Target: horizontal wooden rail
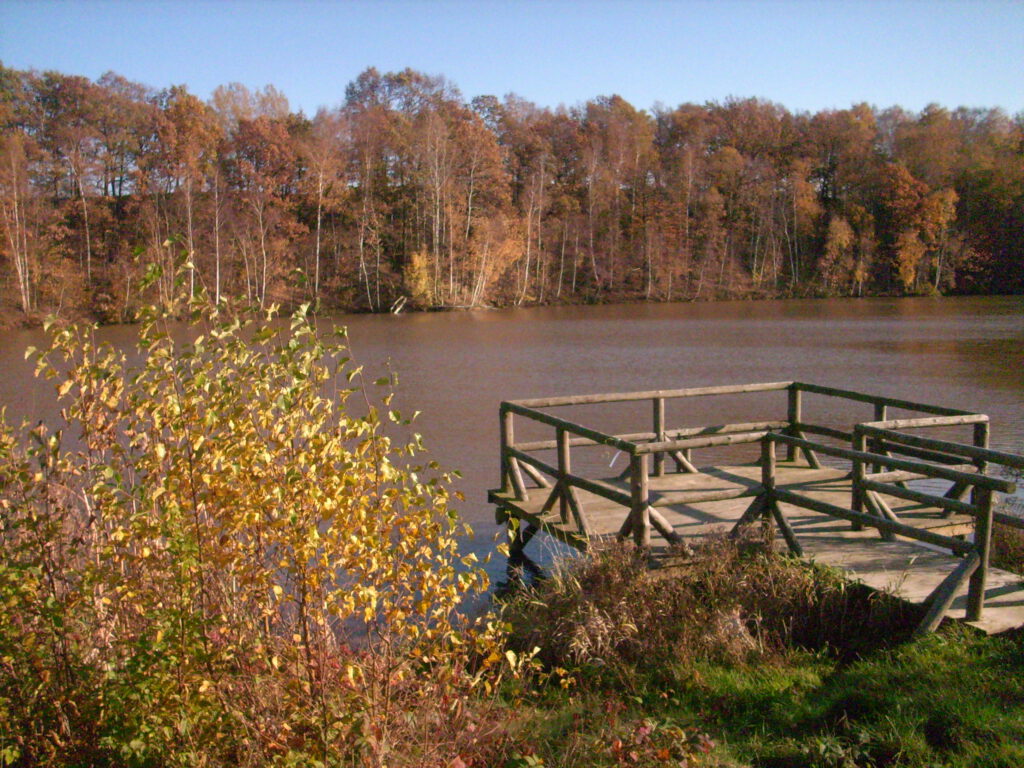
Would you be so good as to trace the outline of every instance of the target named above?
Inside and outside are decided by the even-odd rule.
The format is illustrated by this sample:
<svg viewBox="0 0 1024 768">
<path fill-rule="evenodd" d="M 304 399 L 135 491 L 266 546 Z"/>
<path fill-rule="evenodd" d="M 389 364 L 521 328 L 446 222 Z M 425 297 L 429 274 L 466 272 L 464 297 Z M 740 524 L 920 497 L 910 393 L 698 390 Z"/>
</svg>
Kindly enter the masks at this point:
<svg viewBox="0 0 1024 768">
<path fill-rule="evenodd" d="M 960 465 L 965 457 L 958 455 L 908 446 L 891 440 L 876 439 L 873 443 L 873 451 L 895 453 L 924 461 L 947 465 Z"/>
<path fill-rule="evenodd" d="M 924 473 L 899 470 L 867 474 L 865 477 L 876 482 L 885 483 L 896 483 L 919 480 L 933 479 L 931 475 Z M 949 465 L 947 468 L 970 473 L 976 473 L 976 469 L 972 464 Z"/>
<path fill-rule="evenodd" d="M 614 393 L 568 396 L 515 400 L 508 403 L 529 408 L 538 408 L 634 401 L 660 398 L 671 399 L 785 390 L 791 386 L 794 382 L 769 382 L 748 384 L 715 386 L 672 390 L 660 390 L 624 393 Z"/>
<path fill-rule="evenodd" d="M 792 387 L 801 391 L 891 407 L 948 416 L 971 415 L 971 412 L 958 409 L 954 409 L 881 396 L 871 395 L 854 391 L 801 382 L 793 382 Z"/>
<path fill-rule="evenodd" d="M 728 489 L 701 491 L 674 491 L 670 494 L 651 501 L 650 506 L 655 507 L 671 506 L 678 504 L 693 504 L 703 502 L 719 501 L 756 496 L 764 491 L 759 485 L 755 487 L 733 488 Z"/>
<path fill-rule="evenodd" d="M 882 438 L 888 442 L 895 443 L 962 456 L 981 461 L 1024 470 L 1024 456 L 994 450 L 977 446 L 924 437 L 877 426 L 873 423 L 858 424 L 856 429 L 870 436 Z"/>
<path fill-rule="evenodd" d="M 704 427 L 683 428 L 671 430 L 666 430 L 665 435 L 672 440 L 686 437 L 706 435 L 712 436 L 748 432 L 755 430 L 781 429 L 788 426 L 788 421 L 773 421 L 729 424 Z M 557 440 L 542 440 L 514 444 L 519 450 L 530 451 L 549 450 L 557 447 Z M 658 435 L 653 432 L 643 432 L 612 435 L 617 439 L 633 442 L 644 442 L 654 440 Z M 571 438 L 568 444 L 573 447 L 581 447 L 601 445 L 593 440 L 586 438 Z"/>
<path fill-rule="evenodd" d="M 588 479 L 577 475 L 567 474 L 564 479 L 569 484 L 628 507 L 630 503 L 630 495 L 602 481 Z M 545 473 L 555 478 L 560 478 L 559 470 L 551 465 L 544 462 L 531 454 L 510 447 L 507 452 L 511 457 L 528 464 Z"/>
<path fill-rule="evenodd" d="M 679 440 L 670 440 L 637 445 L 635 454 L 647 454 L 688 449 L 721 446 L 759 442 L 769 431 L 757 431 L 726 435 L 688 438 Z"/>
<path fill-rule="evenodd" d="M 501 404 L 501 411 L 510 412 L 537 421 L 578 436 L 588 438 L 596 443 L 610 446 L 631 454 L 636 452 L 636 444 L 599 431 L 588 428 L 534 409 L 530 407 L 507 401 Z"/>
<path fill-rule="evenodd" d="M 1016 485 L 1010 481 L 978 474 L 957 471 L 943 466 L 939 466 L 878 454 L 826 445 L 778 433 L 768 433 L 769 440 L 841 458 L 919 473 L 925 473 L 930 477 L 964 483 L 1005 493 L 1013 493 L 1016 489 Z"/>
<path fill-rule="evenodd" d="M 881 421 L 863 422 L 856 426 L 861 427 L 875 427 L 883 429 L 894 430 L 949 426 L 969 425 L 989 422 L 989 417 L 983 414 L 961 413 L 960 414 L 929 417 L 894 419 Z"/>
<path fill-rule="evenodd" d="M 1002 513 L 994 513 L 993 516 L 994 521 L 1007 526 L 1019 529 L 1024 529 L 1024 518 L 1019 517 Z"/>
<path fill-rule="evenodd" d="M 901 523 L 844 508 L 783 489 L 776 488 L 773 492 L 779 501 L 878 529 L 883 531 L 948 549 L 957 554 L 967 554 L 975 549 L 974 544 Z"/>
<path fill-rule="evenodd" d="M 914 501 L 933 507 L 938 507 L 945 510 L 972 516 L 977 515 L 977 510 L 972 504 L 958 500 L 935 495 L 887 483 L 878 482 L 867 476 L 861 481 L 861 487 L 865 489 L 907 500 Z"/>
<path fill-rule="evenodd" d="M 794 425 L 795 430 L 800 432 L 819 435 L 832 438 L 846 442 L 850 442 L 853 438 L 853 432 L 841 430 L 825 426 L 803 422 L 799 422 Z"/>
</svg>

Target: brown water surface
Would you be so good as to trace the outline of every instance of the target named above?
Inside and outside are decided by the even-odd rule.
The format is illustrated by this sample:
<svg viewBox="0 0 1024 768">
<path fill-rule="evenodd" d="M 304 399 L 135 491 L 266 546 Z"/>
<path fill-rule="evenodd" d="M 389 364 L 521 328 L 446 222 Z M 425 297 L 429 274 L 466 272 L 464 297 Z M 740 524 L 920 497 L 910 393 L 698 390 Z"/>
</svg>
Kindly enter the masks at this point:
<svg viewBox="0 0 1024 768">
<path fill-rule="evenodd" d="M 992 447 L 1024 452 L 1024 297 L 979 298 L 824 300 L 576 307 L 375 316 L 341 316 L 331 320 L 348 326 L 355 358 L 376 376 L 386 364 L 398 375 L 397 407 L 422 412 L 417 427 L 436 461 L 462 472 L 463 514 L 479 533 L 470 548 L 489 552 L 495 528 L 485 492 L 498 481 L 498 405 L 501 400 L 567 394 L 677 388 L 758 381 L 800 380 L 987 413 L 992 418 Z M 8 420 L 53 418 L 52 388 L 34 380 L 22 354 L 26 345 L 43 343 L 40 331 L 18 331 L 0 338 L 0 405 L 7 404 Z M 669 427 L 785 417 L 784 401 L 777 393 L 737 399 L 713 398 L 669 405 Z M 579 409 L 565 413 L 602 429 L 649 430 L 649 403 L 615 412 Z M 848 415 L 834 404 L 807 396 L 806 410 L 816 419 L 843 422 Z M 600 447 L 579 466 L 623 468 L 622 458 Z M 100 338 L 122 346 L 132 344 L 134 327 L 110 327 L 99 330 Z"/>
</svg>

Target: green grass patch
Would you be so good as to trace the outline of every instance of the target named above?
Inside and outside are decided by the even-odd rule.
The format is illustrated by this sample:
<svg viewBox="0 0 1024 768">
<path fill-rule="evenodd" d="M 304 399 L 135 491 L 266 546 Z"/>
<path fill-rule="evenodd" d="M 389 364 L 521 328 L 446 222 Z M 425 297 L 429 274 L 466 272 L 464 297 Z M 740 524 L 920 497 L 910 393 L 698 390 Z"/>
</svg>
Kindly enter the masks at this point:
<svg viewBox="0 0 1024 768">
<path fill-rule="evenodd" d="M 695 765 L 848 768 L 864 766 L 1024 766 L 1024 633 L 989 638 L 969 628 L 949 625 L 940 632 L 911 642 L 908 635 L 920 613 L 841 582 L 834 573 L 816 569 L 777 555 L 755 543 L 711 542 L 697 553 L 692 564 L 669 579 L 650 574 L 625 551 L 614 551 L 584 562 L 513 601 L 506 609 L 513 644 L 534 644 L 543 669 L 522 737 L 536 749 L 532 756 L 543 765 Z M 624 753 L 613 745 L 629 744 L 630 733 L 648 733 L 642 723 L 662 724 L 650 733 L 686 735 L 674 753 L 661 747 Z"/>
</svg>

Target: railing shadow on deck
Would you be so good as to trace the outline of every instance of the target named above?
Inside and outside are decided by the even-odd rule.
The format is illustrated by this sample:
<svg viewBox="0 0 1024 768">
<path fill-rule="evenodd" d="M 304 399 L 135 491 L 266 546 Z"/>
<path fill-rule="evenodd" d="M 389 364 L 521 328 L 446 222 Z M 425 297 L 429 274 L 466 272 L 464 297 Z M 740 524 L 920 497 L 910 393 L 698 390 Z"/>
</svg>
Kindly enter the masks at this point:
<svg viewBox="0 0 1024 768">
<path fill-rule="evenodd" d="M 779 503 L 849 521 L 855 530 L 874 527 L 884 541 L 900 536 L 949 551 L 963 560 L 932 593 L 920 631 L 931 631 L 940 622 L 963 583 L 969 580 L 967 619 L 979 620 L 983 611 L 993 520 L 1024 529 L 1024 521 L 993 512 L 993 493 L 1014 493 L 1014 483 L 986 474 L 992 465 L 1024 470 L 1024 457 L 989 449 L 989 418 L 984 414 L 801 382 L 789 381 L 626 393 L 569 396 L 502 402 L 500 408 L 501 442 L 501 488 L 490 495 L 498 507 L 499 521 L 515 516 L 512 501 L 528 501 L 532 492 L 543 496 L 538 517 L 551 514 L 557 504 L 561 526 L 576 529 L 569 542 L 584 549 L 593 535 L 578 491 L 591 493 L 624 509 L 618 538 L 632 537 L 639 547 L 650 547 L 653 529 L 671 544 L 681 540 L 658 507 L 753 497 L 733 532 L 759 519 L 774 520 L 792 552 L 800 555 L 802 548 Z M 651 491 L 650 477 L 664 477 L 673 463 L 677 474 L 700 474 L 692 455 L 699 449 L 760 443 L 761 480 L 727 488 L 660 493 Z M 665 405 L 668 400 L 753 393 L 785 392 L 785 418 L 672 429 L 666 425 Z M 847 509 L 777 485 L 775 445 L 784 445 L 788 462 L 803 457 L 810 469 L 822 469 L 820 454 L 850 465 L 851 498 Z M 645 401 L 651 401 L 651 431 L 612 435 L 554 415 L 548 409 L 569 406 Z M 970 540 L 903 523 L 883 496 L 916 502 L 937 510 L 941 517 L 966 516 L 974 525 Z M 804 419 L 804 394 L 873 405 L 873 416 L 844 430 Z M 628 478 L 628 492 L 619 484 L 573 472 L 572 450 L 594 446 L 612 447 L 629 457 L 629 464 L 619 480 Z M 554 439 L 515 442 L 515 417 L 554 429 Z M 970 443 L 924 437 L 911 431 L 937 427 L 970 427 Z M 512 556 L 517 558 L 538 527 L 534 522 L 512 535 Z M 911 488 L 907 483 L 918 480 L 945 481 L 951 485 L 944 495 Z M 913 418 L 889 419 L 890 409 L 912 412 Z M 555 464 L 542 460 L 535 453 L 555 450 Z M 840 446 L 809 439 L 809 435 L 841 442 Z M 527 488 L 526 475 L 536 487 Z"/>
</svg>

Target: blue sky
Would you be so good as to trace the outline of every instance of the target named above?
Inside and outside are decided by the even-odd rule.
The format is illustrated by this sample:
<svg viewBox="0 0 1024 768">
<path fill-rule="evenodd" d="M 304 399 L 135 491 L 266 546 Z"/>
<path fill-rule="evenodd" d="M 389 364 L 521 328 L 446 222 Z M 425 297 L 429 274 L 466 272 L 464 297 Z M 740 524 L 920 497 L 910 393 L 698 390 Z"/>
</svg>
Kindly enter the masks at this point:
<svg viewBox="0 0 1024 768">
<path fill-rule="evenodd" d="M 1012 114 L 1024 110 L 1024 3 L 1020 0 L 846 0 L 773 0 L 549 1 L 456 0 L 302 1 L 182 0 L 178 2 L 83 0 L 76 2 L 0 0 L 0 58 L 8 67 L 49 69 L 96 78 L 109 69 L 157 88 L 182 83 L 205 99 L 217 85 L 237 81 L 254 88 L 271 82 L 307 113 L 340 103 L 347 83 L 369 65 L 385 71 L 408 67 L 448 77 L 466 96 L 514 93 L 544 106 L 574 105 L 598 95 L 619 94 L 639 108 L 757 95 L 796 110 L 843 108 L 862 100 L 880 107 L 896 104 L 915 111 L 932 101 L 948 106 L 1000 106 Z"/>
</svg>

